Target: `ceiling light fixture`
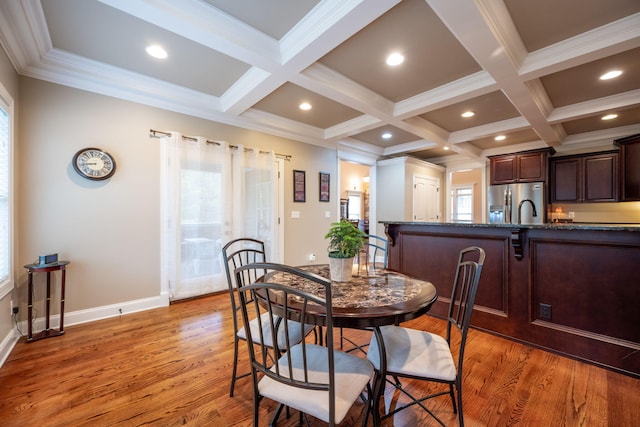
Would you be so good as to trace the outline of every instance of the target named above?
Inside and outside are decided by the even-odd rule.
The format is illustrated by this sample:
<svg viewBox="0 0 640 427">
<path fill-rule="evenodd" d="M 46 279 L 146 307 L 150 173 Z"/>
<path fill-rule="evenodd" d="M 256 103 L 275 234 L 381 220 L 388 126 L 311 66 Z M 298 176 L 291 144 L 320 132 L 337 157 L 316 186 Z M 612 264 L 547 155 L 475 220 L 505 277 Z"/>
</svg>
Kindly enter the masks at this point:
<svg viewBox="0 0 640 427">
<path fill-rule="evenodd" d="M 622 73 L 622 71 L 618 70 L 613 70 L 604 74 L 599 77 L 600 80 L 607 80 L 615 78 L 621 75 Z"/>
<path fill-rule="evenodd" d="M 444 146 L 443 148 L 445 151 L 450 149 L 449 148 L 448 146 Z"/>
<path fill-rule="evenodd" d="M 506 136 L 504 135 L 499 135 L 494 138 L 497 141 L 501 141 L 506 139 Z"/>
<path fill-rule="evenodd" d="M 388 139 L 392 138 L 393 134 L 389 132 L 385 132 L 380 136 L 384 139 Z"/>
<path fill-rule="evenodd" d="M 472 111 L 467 111 L 461 114 L 461 116 L 465 118 L 469 118 L 474 116 L 476 114 Z"/>
<path fill-rule="evenodd" d="M 312 108 L 311 104 L 307 102 L 302 102 L 299 106 L 300 109 L 306 111 L 311 110 Z"/>
<path fill-rule="evenodd" d="M 166 50 L 159 45 L 150 45 L 145 48 L 146 52 L 151 56 L 155 58 L 162 59 L 166 59 L 168 56 Z"/>
<path fill-rule="evenodd" d="M 389 66 L 396 66 L 402 64 L 404 61 L 404 56 L 397 52 L 393 52 L 395 53 L 392 53 L 387 57 L 386 62 Z"/>
<path fill-rule="evenodd" d="M 611 120 L 616 118 L 619 116 L 616 114 L 607 114 L 600 119 L 603 120 Z"/>
</svg>

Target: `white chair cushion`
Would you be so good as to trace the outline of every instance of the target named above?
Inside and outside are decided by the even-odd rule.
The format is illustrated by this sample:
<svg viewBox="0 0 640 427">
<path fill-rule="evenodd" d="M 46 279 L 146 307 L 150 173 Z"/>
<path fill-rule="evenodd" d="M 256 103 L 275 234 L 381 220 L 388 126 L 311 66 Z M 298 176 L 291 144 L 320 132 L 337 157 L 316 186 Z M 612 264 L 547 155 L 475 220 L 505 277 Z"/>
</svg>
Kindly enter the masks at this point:
<svg viewBox="0 0 640 427">
<path fill-rule="evenodd" d="M 289 338 L 293 344 L 302 341 L 302 339 L 314 329 L 314 325 L 304 324 L 304 335 L 302 332 L 302 325 L 298 322 L 292 321 L 288 321 L 289 325 Z M 262 327 L 266 346 L 273 347 L 270 322 L 269 313 L 264 313 L 261 315 L 262 319 Z M 258 319 L 255 318 L 250 321 L 250 325 L 252 338 L 255 342 L 260 342 L 260 336 Z M 285 329 L 282 323 L 278 330 L 278 343 L 280 348 L 285 348 Z M 238 330 L 237 336 L 241 339 L 246 340 L 247 336 L 244 326 Z"/>
<path fill-rule="evenodd" d="M 450 349 L 445 339 L 438 335 L 423 331 L 395 326 L 385 326 L 381 328 L 387 357 L 387 371 L 400 374 L 451 381 L 456 379 L 456 369 Z M 367 356 L 377 370 L 380 365 L 380 356 L 375 333 L 372 338 Z"/>
<path fill-rule="evenodd" d="M 334 351 L 336 405 L 335 410 L 335 424 L 340 423 L 372 377 L 373 367 L 370 362 L 362 358 L 338 351 Z M 325 391 L 303 389 L 286 385 L 265 376 L 259 381 L 259 392 L 263 396 L 282 403 L 324 421 L 329 423 L 329 393 Z M 309 375 L 309 382 L 328 383 L 328 364 L 326 347 L 311 344 L 306 346 Z M 290 356 L 293 362 L 294 378 L 303 380 L 302 359 L 302 345 L 297 345 L 279 359 L 281 373 L 288 373 L 287 360 Z"/>
</svg>

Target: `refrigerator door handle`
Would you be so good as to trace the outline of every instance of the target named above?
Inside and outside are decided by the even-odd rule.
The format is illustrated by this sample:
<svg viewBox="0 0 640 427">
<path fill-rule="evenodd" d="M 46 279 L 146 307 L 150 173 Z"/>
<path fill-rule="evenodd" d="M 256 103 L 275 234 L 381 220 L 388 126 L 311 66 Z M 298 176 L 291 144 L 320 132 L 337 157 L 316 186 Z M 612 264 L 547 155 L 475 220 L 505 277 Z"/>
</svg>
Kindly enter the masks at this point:
<svg viewBox="0 0 640 427">
<path fill-rule="evenodd" d="M 504 222 L 508 224 L 512 223 L 512 198 L 511 189 L 512 188 L 508 187 L 505 189 L 504 212 Z"/>
</svg>

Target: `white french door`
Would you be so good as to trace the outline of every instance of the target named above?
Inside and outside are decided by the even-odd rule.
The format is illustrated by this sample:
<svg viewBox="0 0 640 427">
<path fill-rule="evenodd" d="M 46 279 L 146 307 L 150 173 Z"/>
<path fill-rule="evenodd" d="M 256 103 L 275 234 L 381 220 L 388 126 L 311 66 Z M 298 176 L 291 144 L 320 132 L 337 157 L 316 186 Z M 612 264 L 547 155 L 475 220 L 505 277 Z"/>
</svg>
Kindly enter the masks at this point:
<svg viewBox="0 0 640 427">
<path fill-rule="evenodd" d="M 265 242 L 268 259 L 279 260 L 278 203 L 278 173 L 274 154 L 230 146 L 223 142 L 212 143 L 203 138 L 183 138 L 179 133 L 171 132 L 171 137 L 163 137 L 162 164 L 162 238 L 162 284 L 172 301 L 227 289 L 221 249 L 229 240 L 240 237 L 251 237 Z"/>
</svg>

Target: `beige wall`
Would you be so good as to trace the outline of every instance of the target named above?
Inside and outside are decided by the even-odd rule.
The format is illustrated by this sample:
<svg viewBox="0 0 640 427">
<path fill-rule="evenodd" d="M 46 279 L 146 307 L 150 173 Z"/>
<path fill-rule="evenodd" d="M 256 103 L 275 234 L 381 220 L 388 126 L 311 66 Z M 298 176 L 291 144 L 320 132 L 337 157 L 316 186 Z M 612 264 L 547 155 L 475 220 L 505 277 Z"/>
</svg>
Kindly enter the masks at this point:
<svg viewBox="0 0 640 427">
<path fill-rule="evenodd" d="M 71 260 L 67 276 L 66 313 L 79 312 L 135 300 L 160 299 L 160 266 L 159 181 L 160 141 L 149 137 L 149 129 L 175 130 L 187 135 L 198 135 L 292 155 L 292 160 L 285 162 L 285 262 L 293 265 L 307 263 L 309 253 L 317 253 L 319 262 L 326 261 L 324 233 L 337 213 L 338 198 L 333 196 L 330 204 L 318 202 L 318 171 L 328 172 L 336 177 L 337 163 L 335 151 L 192 117 L 28 78 L 21 78 L 20 115 L 17 175 L 19 249 L 15 263 L 19 273 L 17 299 L 20 303 L 22 320 L 26 311 L 26 275 L 22 266 L 33 261 L 41 254 L 58 253 L 61 259 Z M 117 173 L 108 181 L 91 182 L 81 178 L 72 170 L 71 159 L 78 149 L 95 146 L 110 152 L 117 161 Z M 292 169 L 306 170 L 307 202 L 293 204 Z M 300 211 L 300 219 L 291 219 L 291 210 Z M 337 194 L 335 182 L 332 186 L 332 195 Z M 330 212 L 331 218 L 325 218 L 325 210 Z"/>
<path fill-rule="evenodd" d="M 473 204 L 473 217 L 472 221 L 475 223 L 481 223 L 483 217 L 482 194 L 484 189 L 482 183 L 482 169 L 470 169 L 472 170 L 461 171 L 452 173 L 451 178 L 451 187 L 459 185 L 472 185 L 474 197 Z M 445 219 L 445 223 L 450 221 L 450 217 Z M 450 200 L 446 200 L 446 203 L 450 203 Z"/>
<path fill-rule="evenodd" d="M 365 184 L 362 179 L 364 177 L 369 177 L 369 171 L 370 167 L 366 165 L 351 163 L 352 162 L 340 161 L 340 183 L 339 190 L 341 198 L 346 198 L 349 191 L 365 191 Z"/>
</svg>

